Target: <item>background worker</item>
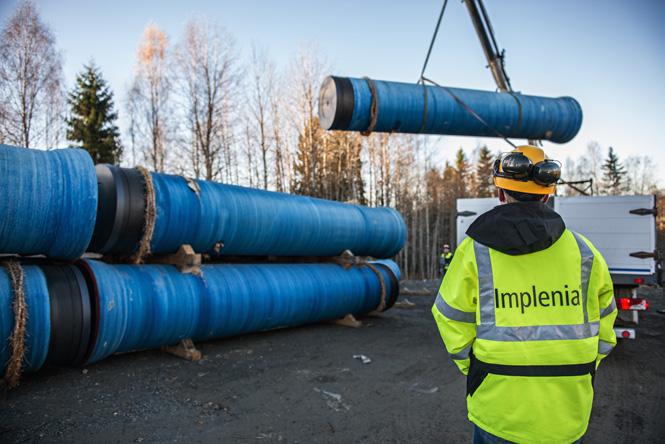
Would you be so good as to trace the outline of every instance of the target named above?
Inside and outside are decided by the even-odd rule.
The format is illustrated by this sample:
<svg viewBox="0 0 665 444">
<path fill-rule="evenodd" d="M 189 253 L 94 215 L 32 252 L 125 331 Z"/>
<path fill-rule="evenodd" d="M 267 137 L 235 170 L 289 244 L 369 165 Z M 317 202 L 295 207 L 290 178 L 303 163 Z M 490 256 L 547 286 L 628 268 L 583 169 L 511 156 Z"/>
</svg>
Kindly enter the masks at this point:
<svg viewBox="0 0 665 444">
<path fill-rule="evenodd" d="M 545 204 L 551 194 L 560 175 L 560 163 L 545 158 L 544 151 L 537 147 L 523 146 L 500 157 L 494 164 L 493 177 L 502 204 L 479 217 L 467 230 L 468 237 L 458 246 L 455 256 L 443 280 L 432 311 L 447 350 L 458 367 L 467 377 L 467 397 L 468 417 L 474 424 L 474 442 L 571 443 L 581 439 L 586 432 L 593 400 L 595 371 L 601 360 L 609 354 L 616 342 L 613 326 L 617 313 L 610 274 L 604 259 L 587 239 L 566 229 L 562 218 Z"/>
<path fill-rule="evenodd" d="M 443 244 L 443 250 L 439 257 L 439 274 L 443 277 L 447 271 L 452 260 L 454 254 L 451 250 L 449 244 Z"/>
</svg>

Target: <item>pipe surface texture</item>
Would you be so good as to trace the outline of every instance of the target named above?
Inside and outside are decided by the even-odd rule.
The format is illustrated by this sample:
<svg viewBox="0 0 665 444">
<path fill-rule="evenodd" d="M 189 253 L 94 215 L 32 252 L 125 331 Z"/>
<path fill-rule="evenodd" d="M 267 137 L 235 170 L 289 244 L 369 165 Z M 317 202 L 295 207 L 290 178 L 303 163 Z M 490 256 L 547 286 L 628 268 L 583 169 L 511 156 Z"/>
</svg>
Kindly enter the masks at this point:
<svg viewBox="0 0 665 444">
<path fill-rule="evenodd" d="M 23 364 L 23 371 L 37 371 L 44 363 L 48 354 L 51 329 L 49 295 L 46 279 L 39 266 L 23 266 L 24 276 L 24 289 L 27 312 L 27 322 L 25 334 L 25 350 Z M 3 373 L 12 354 L 11 337 L 14 326 L 13 292 L 10 278 L 5 267 L 0 267 L 0 369 Z"/>
<path fill-rule="evenodd" d="M 325 79 L 321 87 L 319 103 L 319 117 L 322 128 L 332 130 L 366 131 L 486 137 L 502 137 L 538 140 L 547 140 L 558 143 L 564 143 L 573 139 L 580 129 L 582 122 L 582 110 L 578 102 L 571 97 L 549 98 L 516 93 L 494 92 L 438 86 L 330 76 Z M 485 121 L 486 125 L 473 116 L 455 97 L 463 102 Z M 375 125 L 371 129 L 373 102 L 375 110 Z M 373 89 L 376 93 L 373 101 Z"/>
<path fill-rule="evenodd" d="M 375 272 L 367 266 L 355 266 L 347 269 L 335 264 L 223 264 L 202 266 L 202 276 L 180 273 L 175 267 L 166 265 L 109 265 L 98 261 L 86 260 L 83 265 L 94 284 L 98 310 L 97 330 L 87 363 L 96 362 L 114 353 L 151 348 L 177 343 L 180 339 L 191 338 L 199 341 L 340 318 L 350 313 L 365 314 L 377 308 L 381 297 L 381 283 Z M 392 260 L 374 264 L 381 274 L 386 287 L 386 309 L 392 305 L 397 297 L 399 273 Z"/>
<path fill-rule="evenodd" d="M 95 171 L 92 160 L 86 151 L 78 149 L 62 149 L 46 151 L 0 145 L 0 254 L 45 255 L 54 258 L 68 260 L 76 259 L 84 253 L 93 233 L 97 208 L 97 185 Z"/>
<path fill-rule="evenodd" d="M 398 253 L 406 241 L 406 228 L 403 218 L 395 209 L 385 207 L 373 208 L 333 201 L 200 180 L 196 181 L 174 175 L 151 173 L 155 193 L 156 217 L 150 251 L 155 254 L 174 253 L 182 244 L 190 244 L 196 252 L 217 255 L 248 256 L 335 256 L 350 249 L 355 255 L 388 258 Z M 95 232 L 96 242 L 91 247 L 92 251 L 105 253 L 126 254 L 133 252 L 119 243 L 125 238 L 139 239 L 143 223 L 129 224 L 125 222 L 144 217 L 144 207 L 128 207 L 138 199 L 121 196 L 119 192 L 100 194 L 100 208 L 114 207 L 116 216 L 107 216 L 99 220 Z M 118 184 L 123 183 L 120 177 L 129 177 L 133 170 L 104 165 L 107 170 L 113 170 L 113 174 L 101 173 L 98 165 L 98 173 L 104 180 Z M 120 190 L 120 186 L 109 186 L 108 189 Z M 103 232 L 117 235 L 97 235 Z M 104 221 L 113 221 L 113 227 Z"/>
</svg>

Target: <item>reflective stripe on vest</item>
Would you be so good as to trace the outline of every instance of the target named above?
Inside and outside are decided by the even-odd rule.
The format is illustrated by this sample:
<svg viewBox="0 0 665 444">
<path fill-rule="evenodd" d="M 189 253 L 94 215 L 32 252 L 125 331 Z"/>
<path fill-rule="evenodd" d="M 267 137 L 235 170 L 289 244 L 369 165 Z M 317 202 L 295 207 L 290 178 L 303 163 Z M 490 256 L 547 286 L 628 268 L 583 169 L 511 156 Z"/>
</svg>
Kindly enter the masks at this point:
<svg viewBox="0 0 665 444">
<path fill-rule="evenodd" d="M 461 360 L 468 359 L 472 350 L 472 345 L 469 345 L 457 353 L 451 354 L 450 355 L 452 359 L 457 360 Z"/>
<path fill-rule="evenodd" d="M 600 314 L 600 317 L 603 318 L 611 314 L 616 308 L 616 302 L 615 298 L 612 298 L 611 302 L 605 309 L 604 308 Z"/>
<path fill-rule="evenodd" d="M 581 275 L 582 297 L 582 305 L 584 317 L 584 323 L 588 323 L 588 310 L 587 303 L 588 289 L 592 266 L 594 259 L 594 254 L 584 240 L 576 233 L 572 232 L 577 242 L 581 256 Z"/>
<path fill-rule="evenodd" d="M 475 324 L 476 320 L 476 312 L 466 312 L 455 308 L 449 305 L 445 300 L 439 292 L 436 299 L 435 305 L 439 312 L 448 318 L 455 321 Z"/>
<path fill-rule="evenodd" d="M 477 326 L 477 339 L 501 341 L 569 340 L 582 339 L 597 336 L 599 332 L 599 322 L 589 322 L 587 303 L 588 287 L 594 258 L 594 254 L 581 237 L 573 232 L 581 254 L 581 282 L 582 292 L 583 324 L 520 326 L 513 327 L 496 325 L 494 298 L 494 288 L 492 266 L 488 247 L 474 241 L 474 249 L 478 271 L 480 325 Z"/>
<path fill-rule="evenodd" d="M 607 355 L 611 352 L 614 347 L 614 344 L 601 340 L 599 340 L 598 351 L 598 353 L 602 354 Z"/>
</svg>

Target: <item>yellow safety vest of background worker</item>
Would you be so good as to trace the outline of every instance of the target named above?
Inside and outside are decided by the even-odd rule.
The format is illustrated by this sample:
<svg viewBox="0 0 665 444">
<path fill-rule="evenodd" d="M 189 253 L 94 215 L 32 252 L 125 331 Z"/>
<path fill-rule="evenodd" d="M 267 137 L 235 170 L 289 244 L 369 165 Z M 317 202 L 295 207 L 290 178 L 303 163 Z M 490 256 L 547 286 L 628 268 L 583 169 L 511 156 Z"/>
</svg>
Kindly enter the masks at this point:
<svg viewBox="0 0 665 444">
<path fill-rule="evenodd" d="M 439 274 L 443 277 L 447 271 L 449 267 L 453 257 L 453 252 L 451 252 L 449 244 L 443 244 L 443 251 L 439 257 Z"/>
<path fill-rule="evenodd" d="M 480 216 L 467 230 L 468 237 L 459 245 L 442 283 L 432 311 L 447 350 L 458 367 L 467 377 L 467 397 L 468 417 L 474 424 L 474 442 L 571 443 L 581 439 L 586 432 L 593 402 L 595 371 L 601 360 L 608 355 L 616 343 L 613 324 L 617 314 L 611 279 L 605 259 L 584 236 L 566 229 L 562 218 L 545 204 L 560 176 L 560 163 L 546 158 L 541 148 L 523 146 L 495 160 L 493 178 L 503 204 Z"/>
</svg>

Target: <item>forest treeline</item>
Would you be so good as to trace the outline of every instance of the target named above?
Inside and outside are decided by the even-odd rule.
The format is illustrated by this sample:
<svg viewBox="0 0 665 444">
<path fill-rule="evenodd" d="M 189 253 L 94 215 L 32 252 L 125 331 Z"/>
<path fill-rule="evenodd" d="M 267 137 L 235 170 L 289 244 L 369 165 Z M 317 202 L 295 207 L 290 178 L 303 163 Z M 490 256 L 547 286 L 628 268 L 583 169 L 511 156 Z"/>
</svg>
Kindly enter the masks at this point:
<svg viewBox="0 0 665 444">
<path fill-rule="evenodd" d="M 428 278 L 437 275 L 437 255 L 444 243 L 455 244 L 456 199 L 467 197 L 489 197 L 495 194 L 489 177 L 495 157 L 510 147 L 498 140 L 491 148 L 483 145 L 470 152 L 445 145 L 445 140 L 414 136 L 378 134 L 363 136 L 357 133 L 323 131 L 318 124 L 318 92 L 323 77 L 332 71 L 322 55 L 312 48 L 301 50 L 285 69 L 279 69 L 266 50 L 255 46 L 244 56 L 236 40 L 222 27 L 201 19 L 187 22 L 181 40 L 173 41 L 157 24 L 149 24 L 139 39 L 131 83 L 118 100 L 93 60 L 81 68 L 74 85 L 64 84 L 61 54 L 54 34 L 44 22 L 32 2 L 23 0 L 4 24 L 0 38 L 0 143 L 48 149 L 63 146 L 80 146 L 88 150 L 96 162 L 141 164 L 153 170 L 242 185 L 375 206 L 393 206 L 401 212 L 408 226 L 408 244 L 397 257 L 406 278 Z M 560 187 L 561 194 L 579 194 L 579 190 L 595 194 L 656 193 L 656 171 L 648 156 L 628 157 L 622 162 L 614 150 L 592 142 L 577 160 L 565 159 L 563 171 L 565 181 L 593 180 L 576 188 Z M 454 151 L 453 161 L 440 162 L 436 150 Z"/>
</svg>

